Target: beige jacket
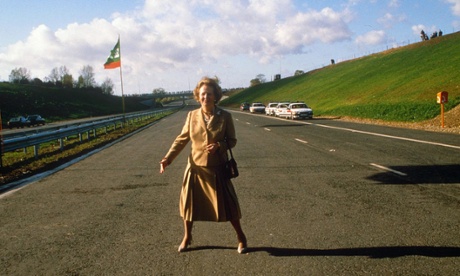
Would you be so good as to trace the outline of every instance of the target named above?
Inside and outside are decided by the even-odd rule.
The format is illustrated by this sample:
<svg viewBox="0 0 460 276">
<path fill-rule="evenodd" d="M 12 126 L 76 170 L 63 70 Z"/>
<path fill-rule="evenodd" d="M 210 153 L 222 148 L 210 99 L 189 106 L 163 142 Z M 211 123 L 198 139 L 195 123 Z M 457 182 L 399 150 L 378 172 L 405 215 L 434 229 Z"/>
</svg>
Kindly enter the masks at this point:
<svg viewBox="0 0 460 276">
<path fill-rule="evenodd" d="M 170 164 L 185 147 L 190 140 L 191 142 L 191 150 L 189 160 L 189 162 L 193 163 L 198 166 L 218 166 L 227 160 L 227 143 L 224 141 L 226 136 L 228 144 L 232 149 L 236 144 L 237 140 L 235 134 L 235 130 L 232 117 L 230 113 L 220 108 L 216 107 L 215 112 L 207 126 L 205 122 L 200 108 L 189 112 L 181 133 L 176 138 L 165 157 Z M 219 151 L 214 154 L 208 153 L 205 149 L 207 144 L 218 142 L 220 146 Z"/>
</svg>

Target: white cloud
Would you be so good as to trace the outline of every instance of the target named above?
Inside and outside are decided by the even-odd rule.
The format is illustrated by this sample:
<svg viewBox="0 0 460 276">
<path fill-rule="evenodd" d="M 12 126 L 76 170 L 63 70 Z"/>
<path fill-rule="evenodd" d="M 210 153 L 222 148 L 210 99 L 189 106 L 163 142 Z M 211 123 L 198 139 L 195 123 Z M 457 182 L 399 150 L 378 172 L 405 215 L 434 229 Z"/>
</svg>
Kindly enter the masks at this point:
<svg viewBox="0 0 460 276">
<path fill-rule="evenodd" d="M 454 15 L 459 16 L 460 16 L 460 0 L 446 0 L 446 2 L 452 4 L 453 6 L 451 8 Z"/>
<path fill-rule="evenodd" d="M 377 19 L 377 22 L 382 25 L 386 28 L 391 28 L 394 24 L 402 22 L 406 19 L 405 15 L 400 15 L 396 16 L 390 13 L 386 13 L 384 16 Z"/>
<path fill-rule="evenodd" d="M 388 6 L 392 8 L 396 8 L 400 6 L 399 0 L 390 0 L 390 2 Z"/>
<path fill-rule="evenodd" d="M 308 45 L 316 43 L 333 43 L 351 39 L 352 34 L 348 25 L 352 18 L 351 12 L 347 9 L 340 11 L 329 8 L 300 12 L 295 9 L 292 0 L 269 1 L 259 0 L 214 1 L 208 0 L 146 0 L 143 7 L 129 12 L 113 14 L 109 19 L 95 19 L 87 23 L 74 23 L 57 30 L 52 30 L 44 25 L 37 26 L 25 40 L 11 45 L 4 51 L 0 53 L 0 74 L 5 80 L 13 68 L 24 67 L 30 70 L 33 76 L 44 79 L 53 68 L 65 65 L 76 79 L 81 68 L 86 65 L 92 66 L 100 83 L 106 76 L 117 78 L 115 70 L 104 70 L 102 66 L 120 33 L 123 72 L 136 77 L 124 78 L 126 86 L 137 87 L 140 79 L 145 79 L 148 75 L 150 83 L 165 77 L 158 76 L 177 69 L 181 72 L 198 72 L 202 66 L 209 67 L 225 57 L 246 55 L 264 63 L 283 55 L 303 53 Z"/>
<path fill-rule="evenodd" d="M 378 45 L 383 43 L 386 42 L 386 35 L 384 31 L 380 30 L 374 30 L 376 31 L 371 31 L 363 35 L 358 36 L 354 42 L 360 45 Z"/>
</svg>

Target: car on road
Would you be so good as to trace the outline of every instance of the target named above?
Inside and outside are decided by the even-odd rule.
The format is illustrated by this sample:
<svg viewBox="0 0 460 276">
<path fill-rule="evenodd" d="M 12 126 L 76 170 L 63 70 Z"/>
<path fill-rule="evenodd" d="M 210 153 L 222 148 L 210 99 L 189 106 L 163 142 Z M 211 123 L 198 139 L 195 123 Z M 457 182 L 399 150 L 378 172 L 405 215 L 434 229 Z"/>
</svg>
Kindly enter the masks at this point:
<svg viewBox="0 0 460 276">
<path fill-rule="evenodd" d="M 276 117 L 286 117 L 286 118 L 290 116 L 290 112 L 287 109 L 290 103 L 288 102 L 280 102 L 276 107 L 274 112 Z"/>
<path fill-rule="evenodd" d="M 312 119 L 313 117 L 313 110 L 304 103 L 302 102 L 296 102 L 298 103 L 293 103 L 289 104 L 288 108 L 290 115 L 289 119 Z"/>
<path fill-rule="evenodd" d="M 46 123 L 44 118 L 37 114 L 33 115 L 29 115 L 26 119 L 30 122 L 29 124 L 30 126 L 34 126 L 37 125 L 37 126 L 41 125 L 45 125 L 45 123 Z"/>
<path fill-rule="evenodd" d="M 30 121 L 28 121 L 25 117 L 21 116 L 16 117 L 12 118 L 7 122 L 7 124 L 8 128 L 12 129 L 13 128 L 22 128 L 30 125 Z"/>
<path fill-rule="evenodd" d="M 278 104 L 278 102 L 272 102 L 268 103 L 265 109 L 265 114 L 270 116 L 274 116 L 275 114 L 275 109 Z"/>
<path fill-rule="evenodd" d="M 248 104 L 250 103 L 245 102 L 243 103 L 241 103 L 240 108 L 241 111 L 249 110 L 250 105 Z"/>
<path fill-rule="evenodd" d="M 264 104 L 259 102 L 254 102 L 254 104 L 253 102 L 249 108 L 250 113 L 263 113 L 265 112 L 265 108 L 266 108 Z"/>
</svg>

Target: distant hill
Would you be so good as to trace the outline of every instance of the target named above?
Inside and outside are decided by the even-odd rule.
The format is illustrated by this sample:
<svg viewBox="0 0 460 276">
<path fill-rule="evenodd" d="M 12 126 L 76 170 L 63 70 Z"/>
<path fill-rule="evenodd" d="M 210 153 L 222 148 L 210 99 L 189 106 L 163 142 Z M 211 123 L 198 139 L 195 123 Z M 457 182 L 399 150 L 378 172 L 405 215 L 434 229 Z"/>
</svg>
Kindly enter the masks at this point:
<svg viewBox="0 0 460 276">
<path fill-rule="evenodd" d="M 71 89 L 24 84 L 13 84 L 4 82 L 0 84 L 0 109 L 4 125 L 9 118 L 21 115 L 24 116 L 34 114 L 39 114 L 49 121 L 107 115 L 123 113 L 122 97 L 102 94 L 100 89 L 89 88 L 87 89 Z M 131 112 L 149 108 L 141 103 L 145 98 L 138 96 L 125 97 L 125 112 Z"/>
<path fill-rule="evenodd" d="M 436 101 L 436 94 L 441 91 L 449 91 L 449 102 L 445 107 L 447 111 L 460 103 L 460 33 L 456 33 L 421 42 L 348 61 L 338 63 L 300 75 L 266 83 L 247 89 L 223 101 L 222 105 L 237 107 L 242 102 L 253 102 L 257 101 L 267 103 L 271 101 L 303 101 L 313 108 L 316 115 L 348 116 L 396 121 L 419 121 L 433 118 L 440 114 L 440 108 Z"/>
</svg>

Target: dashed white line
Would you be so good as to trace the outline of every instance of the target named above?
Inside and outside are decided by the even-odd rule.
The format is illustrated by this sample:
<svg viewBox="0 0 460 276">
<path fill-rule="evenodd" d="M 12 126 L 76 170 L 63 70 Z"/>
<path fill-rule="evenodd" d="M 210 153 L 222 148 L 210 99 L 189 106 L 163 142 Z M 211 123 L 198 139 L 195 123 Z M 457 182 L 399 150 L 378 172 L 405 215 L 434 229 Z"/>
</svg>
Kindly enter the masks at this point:
<svg viewBox="0 0 460 276">
<path fill-rule="evenodd" d="M 341 130 L 356 133 L 375 136 L 387 138 L 400 140 L 418 143 L 438 146 L 450 148 L 455 149 L 460 149 L 460 146 L 436 142 L 415 139 L 397 136 L 371 132 L 358 130 L 349 128 L 339 127 L 308 122 L 304 122 L 298 121 L 297 123 L 308 125 L 312 125 L 321 127 L 325 128 Z M 276 119 L 285 121 L 285 119 L 279 118 L 273 118 L 272 116 L 272 119 Z"/>
<path fill-rule="evenodd" d="M 267 131 L 271 131 L 271 129 L 269 128 L 263 128 Z"/>
<path fill-rule="evenodd" d="M 387 167 L 373 163 L 370 163 L 370 165 L 384 170 L 389 171 L 401 176 L 407 176 L 407 174 L 396 170 L 391 169 Z"/>
<path fill-rule="evenodd" d="M 302 143 L 306 144 L 309 142 L 296 138 L 295 140 Z"/>
<path fill-rule="evenodd" d="M 440 146 L 457 149 L 460 149 L 460 146 L 451 145 L 442 143 L 427 141 L 415 139 L 396 136 L 383 134 L 364 131 L 357 130 L 353 129 L 338 127 L 319 124 L 315 125 L 318 126 L 326 128 L 335 129 L 353 132 L 353 133 L 357 133 L 376 136 L 394 139 L 407 141 L 425 144 Z"/>
</svg>

